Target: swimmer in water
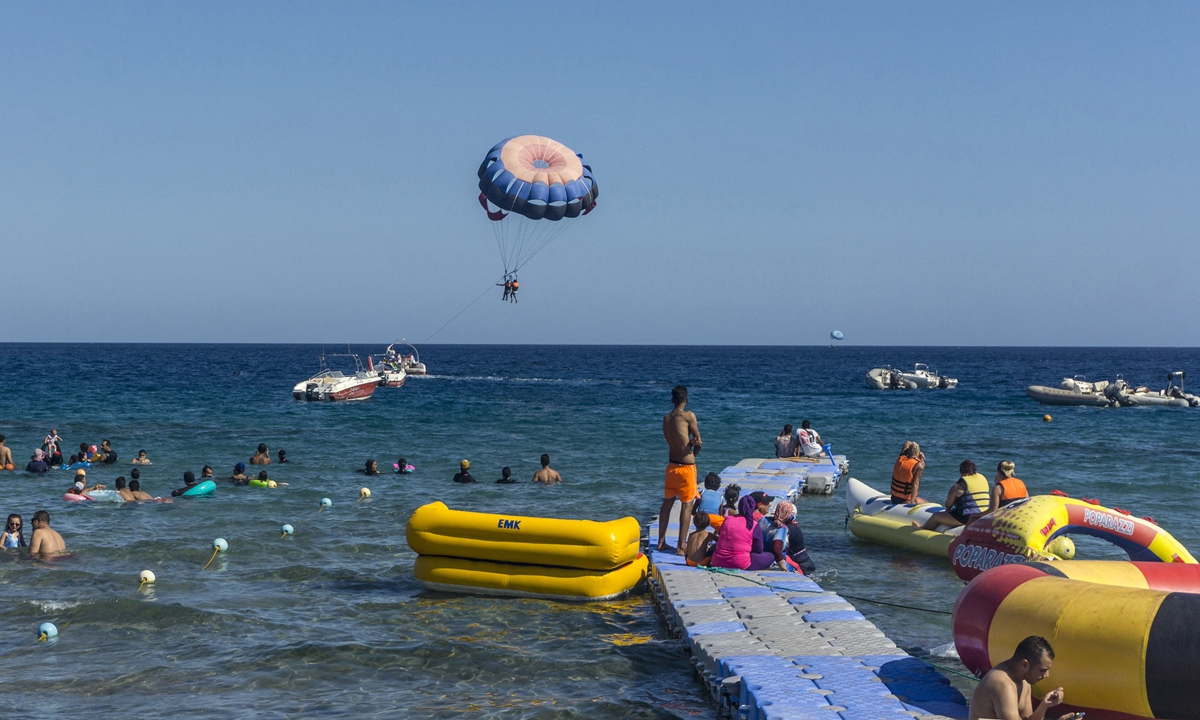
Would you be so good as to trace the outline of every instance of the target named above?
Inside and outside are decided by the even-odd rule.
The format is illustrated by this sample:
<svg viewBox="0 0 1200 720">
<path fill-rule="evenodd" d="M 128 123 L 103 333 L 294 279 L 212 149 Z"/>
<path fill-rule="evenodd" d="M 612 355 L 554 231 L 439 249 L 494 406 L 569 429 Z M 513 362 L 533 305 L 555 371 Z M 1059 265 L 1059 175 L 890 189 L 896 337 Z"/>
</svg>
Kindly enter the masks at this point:
<svg viewBox="0 0 1200 720">
<path fill-rule="evenodd" d="M 202 469 L 201 480 L 213 478 L 213 470 L 211 466 L 205 465 Z"/>
<path fill-rule="evenodd" d="M 287 463 L 288 461 L 286 457 L 286 450 L 280 449 L 277 453 L 277 458 L 278 456 L 277 462 L 281 464 L 283 463 Z"/>
<path fill-rule="evenodd" d="M 380 474 L 380 473 L 377 467 L 377 462 L 373 459 L 367 459 L 364 469 L 357 471 L 367 476 L 375 476 Z"/>
<path fill-rule="evenodd" d="M 0 546 L 6 549 L 15 549 L 21 547 L 25 547 L 26 543 L 22 532 L 23 522 L 21 515 L 17 514 L 10 514 L 7 519 L 6 527 L 3 533 L 0 533 Z"/>
<path fill-rule="evenodd" d="M 196 481 L 194 473 L 191 471 L 186 471 L 184 474 L 184 487 L 171 491 L 171 497 L 177 497 L 190 490 L 196 486 Z"/>
<path fill-rule="evenodd" d="M 141 490 L 139 480 L 135 479 L 129 482 L 129 489 L 135 501 L 146 501 L 173 502 L 168 498 L 156 498 Z"/>
<path fill-rule="evenodd" d="M 502 468 L 502 477 L 496 481 L 496 484 L 515 484 L 516 480 L 512 476 L 510 467 L 506 466 Z"/>
<path fill-rule="evenodd" d="M 151 462 L 147 455 L 147 451 L 143 449 L 138 451 L 137 457 L 131 461 L 131 464 L 140 465 L 146 465 L 151 464 Z"/>
<path fill-rule="evenodd" d="M 412 471 L 405 458 L 401 457 L 394 465 L 395 471 L 398 474 L 410 474 Z"/>
<path fill-rule="evenodd" d="M 275 487 L 286 486 L 289 484 L 285 482 L 278 482 L 270 480 L 267 471 L 264 470 L 259 473 L 257 477 L 258 481 L 269 484 L 268 487 Z"/>
<path fill-rule="evenodd" d="M 246 467 L 244 463 L 239 462 L 234 467 L 233 475 L 228 479 L 236 485 L 247 485 L 250 479 L 245 474 Z"/>
<path fill-rule="evenodd" d="M 105 485 L 101 484 L 97 484 L 90 487 L 86 486 L 86 474 L 84 470 L 78 469 L 75 474 L 73 487 L 66 492 L 82 495 L 93 490 L 101 490 L 105 489 Z"/>
<path fill-rule="evenodd" d="M 126 479 L 122 476 L 115 479 L 115 488 L 123 499 L 127 502 L 135 500 L 134 494 L 126 486 Z"/>
<path fill-rule="evenodd" d="M 254 465 L 268 465 L 272 463 L 268 447 L 265 443 L 260 443 L 257 447 L 257 451 L 250 459 L 249 464 Z"/>
<path fill-rule="evenodd" d="M 39 510 L 32 516 L 32 533 L 29 547 L 31 555 L 51 555 L 66 552 L 66 545 L 61 535 L 50 527 L 50 517 L 48 512 L 44 510 Z"/>
</svg>

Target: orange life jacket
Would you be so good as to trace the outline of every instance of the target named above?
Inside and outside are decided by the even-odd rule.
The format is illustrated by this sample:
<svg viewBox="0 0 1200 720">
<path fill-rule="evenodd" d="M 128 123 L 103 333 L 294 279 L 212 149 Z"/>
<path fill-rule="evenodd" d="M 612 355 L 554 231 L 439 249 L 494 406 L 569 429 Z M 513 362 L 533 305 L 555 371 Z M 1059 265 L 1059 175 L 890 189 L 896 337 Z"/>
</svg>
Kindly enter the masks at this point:
<svg viewBox="0 0 1200 720">
<path fill-rule="evenodd" d="M 1000 495 L 999 504 L 1001 507 L 1016 500 L 1029 497 L 1027 489 L 1023 481 L 1015 477 L 1011 477 L 999 481 L 997 485 L 1000 489 Z"/>
<path fill-rule="evenodd" d="M 892 496 L 905 499 L 909 501 L 913 501 L 914 479 L 915 469 L 918 463 L 918 459 L 901 455 L 896 462 L 893 469 L 891 486 L 890 491 Z"/>
</svg>

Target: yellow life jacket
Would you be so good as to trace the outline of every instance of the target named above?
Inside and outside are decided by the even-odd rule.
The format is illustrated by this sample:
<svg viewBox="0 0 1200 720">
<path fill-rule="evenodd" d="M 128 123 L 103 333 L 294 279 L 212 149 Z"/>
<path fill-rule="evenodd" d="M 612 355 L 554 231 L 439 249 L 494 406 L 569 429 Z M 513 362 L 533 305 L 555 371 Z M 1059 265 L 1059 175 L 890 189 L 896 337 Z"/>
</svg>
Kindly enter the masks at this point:
<svg viewBox="0 0 1200 720">
<path fill-rule="evenodd" d="M 987 513 L 990 509 L 990 485 L 986 477 L 978 473 L 962 476 L 959 481 L 965 485 L 966 490 L 958 499 L 956 503 L 964 515 L 970 515 Z"/>
</svg>

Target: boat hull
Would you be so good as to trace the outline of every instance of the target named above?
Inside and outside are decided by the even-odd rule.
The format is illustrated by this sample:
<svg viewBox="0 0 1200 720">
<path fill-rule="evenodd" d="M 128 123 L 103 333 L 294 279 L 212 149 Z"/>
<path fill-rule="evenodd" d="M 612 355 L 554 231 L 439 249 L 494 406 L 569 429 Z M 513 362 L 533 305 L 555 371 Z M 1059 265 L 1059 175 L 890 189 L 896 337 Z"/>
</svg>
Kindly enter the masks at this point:
<svg viewBox="0 0 1200 720">
<path fill-rule="evenodd" d="M 1111 404 L 1108 398 L 1102 393 L 1082 393 L 1056 388 L 1035 385 L 1027 387 L 1026 392 L 1029 397 L 1043 404 L 1061 406 L 1088 406 L 1105 407 Z"/>
</svg>

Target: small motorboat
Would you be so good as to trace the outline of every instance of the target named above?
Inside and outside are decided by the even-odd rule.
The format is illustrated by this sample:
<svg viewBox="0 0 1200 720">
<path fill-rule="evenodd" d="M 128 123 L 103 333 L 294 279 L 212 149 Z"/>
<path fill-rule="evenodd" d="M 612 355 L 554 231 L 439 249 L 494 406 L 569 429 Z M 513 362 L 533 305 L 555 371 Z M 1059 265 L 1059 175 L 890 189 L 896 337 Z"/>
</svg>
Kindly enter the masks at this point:
<svg viewBox="0 0 1200 720">
<path fill-rule="evenodd" d="M 326 361 L 327 356 L 323 353 L 320 357 L 320 371 L 308 379 L 296 384 L 293 389 L 293 396 L 296 400 L 315 401 L 336 401 L 359 400 L 368 398 L 381 383 L 381 375 L 371 367 L 364 368 L 358 355 L 348 353 L 331 355 L 327 357 L 349 357 L 354 359 L 356 367 L 355 372 L 348 374 L 329 368 Z M 368 356 L 368 366 L 372 361 Z"/>
<path fill-rule="evenodd" d="M 946 389 L 955 388 L 959 380 L 943 375 L 939 375 L 937 371 L 930 371 L 926 363 L 916 363 L 913 372 L 906 372 L 894 369 L 890 366 L 877 367 L 868 371 L 866 375 L 866 382 L 868 387 L 874 389 L 914 389 L 927 388 Z"/>
<path fill-rule="evenodd" d="M 1152 391 L 1146 386 L 1131 386 L 1119 374 L 1114 382 L 1105 381 L 1089 382 L 1082 376 L 1077 375 L 1073 378 L 1065 378 L 1058 388 L 1042 386 L 1029 386 L 1026 391 L 1028 396 L 1044 404 L 1108 407 L 1154 406 L 1195 407 L 1200 406 L 1200 397 L 1185 392 L 1183 384 L 1186 374 L 1182 371 L 1173 371 L 1167 376 L 1168 386 L 1162 391 Z"/>
<path fill-rule="evenodd" d="M 426 375 L 426 366 L 420 361 L 419 354 L 414 346 L 402 339 L 389 345 L 381 359 L 381 364 L 385 364 L 389 369 L 402 370 L 407 376 L 418 375 Z M 402 351 L 396 351 L 395 346 L 401 343 L 412 351 L 406 354 Z"/>
<path fill-rule="evenodd" d="M 1026 392 L 1029 397 L 1041 403 L 1049 405 L 1097 406 L 1103 407 L 1112 404 L 1104 392 L 1111 384 L 1107 381 L 1088 382 L 1084 375 L 1077 375 L 1072 378 L 1064 378 L 1058 388 L 1036 385 L 1027 387 Z M 1117 382 L 1123 382 L 1120 375 Z"/>
<path fill-rule="evenodd" d="M 408 374 L 405 369 L 399 355 L 395 353 L 392 346 L 388 346 L 384 354 L 368 356 L 368 362 L 372 363 L 374 358 L 379 358 L 378 366 L 373 366 L 380 377 L 380 385 L 388 387 L 403 387 Z"/>
</svg>

